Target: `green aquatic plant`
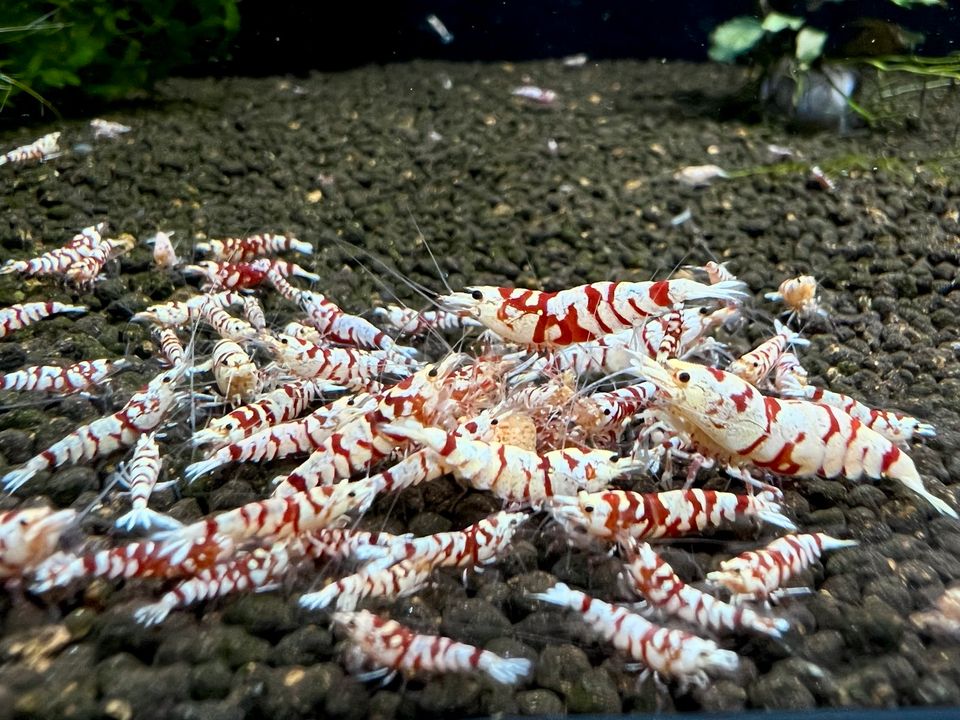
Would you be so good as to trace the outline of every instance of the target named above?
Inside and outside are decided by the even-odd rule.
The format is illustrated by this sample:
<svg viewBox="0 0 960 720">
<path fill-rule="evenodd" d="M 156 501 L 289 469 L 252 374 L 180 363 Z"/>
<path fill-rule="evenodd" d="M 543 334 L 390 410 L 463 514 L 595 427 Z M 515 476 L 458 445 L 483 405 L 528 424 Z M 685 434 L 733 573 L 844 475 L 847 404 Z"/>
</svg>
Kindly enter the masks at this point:
<svg viewBox="0 0 960 720">
<path fill-rule="evenodd" d="M 141 0 L 136 3 L 114 0 L 6 0 L 0 6 L 0 94 L 11 99 L 23 91 L 49 107 L 44 95 L 72 99 L 85 96 L 117 100 L 146 89 L 173 70 L 217 58 L 239 26 L 238 0 Z"/>
</svg>

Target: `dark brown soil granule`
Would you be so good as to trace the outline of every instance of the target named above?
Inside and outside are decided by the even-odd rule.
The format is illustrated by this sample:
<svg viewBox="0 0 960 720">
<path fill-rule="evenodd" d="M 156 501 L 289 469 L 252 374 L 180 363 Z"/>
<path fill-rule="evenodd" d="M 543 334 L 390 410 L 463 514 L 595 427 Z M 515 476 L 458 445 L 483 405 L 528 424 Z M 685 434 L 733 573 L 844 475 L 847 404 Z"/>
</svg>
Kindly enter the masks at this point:
<svg viewBox="0 0 960 720">
<path fill-rule="evenodd" d="M 737 354 L 767 335 L 775 308 L 759 299 L 787 277 L 810 272 L 818 278 L 829 319 L 810 323 L 801 358 L 815 382 L 878 407 L 900 409 L 935 424 L 939 434 L 910 450 L 930 490 L 957 506 L 960 484 L 960 163 L 951 145 L 960 111 L 960 93 L 927 97 L 920 130 L 795 137 L 778 127 L 717 119 L 726 95 L 745 81 L 737 68 L 620 61 L 567 69 L 558 62 L 489 65 L 417 63 L 298 78 L 172 81 L 152 103 L 104 113 L 134 130 L 114 141 L 93 141 L 85 119 L 5 134 L 4 149 L 60 129 L 67 154 L 40 167 L 0 167 L 0 261 L 61 245 L 80 228 L 103 220 L 142 239 L 158 229 L 175 232 L 185 255 L 194 236 L 221 237 L 264 231 L 294 234 L 319 248 L 309 267 L 323 277 L 318 288 L 350 311 L 362 312 L 395 294 L 418 307 L 424 304 L 406 285 L 339 240 L 362 247 L 412 280 L 442 292 L 443 283 L 418 234 L 425 236 L 450 287 L 487 284 L 557 289 L 595 280 L 665 278 L 676 266 L 724 259 L 756 296 L 750 329 L 730 339 Z M 858 539 L 861 546 L 829 555 L 802 578 L 815 589 L 778 607 L 794 626 L 782 643 L 743 635 L 722 642 L 742 656 L 741 673 L 699 689 L 665 691 L 650 679 L 640 681 L 607 644 L 597 641 L 572 614 L 539 607 L 526 596 L 562 579 L 606 599 L 617 599 L 616 561 L 567 547 L 557 527 L 533 521 L 503 562 L 476 576 L 439 575 L 436 586 L 385 609 L 418 631 L 439 632 L 537 662 L 533 678 L 514 689 L 465 674 L 378 686 L 353 679 L 341 665 L 326 614 L 300 611 L 296 599 L 318 581 L 301 575 L 279 590 L 174 613 L 160 628 L 144 629 L 132 620 L 132 610 L 157 596 L 154 584 L 92 582 L 76 591 L 38 600 L 14 591 L 0 595 L 0 718 L 398 718 L 530 714 L 960 704 L 960 647 L 920 635 L 908 619 L 960 577 L 960 527 L 896 484 L 805 479 L 786 485 L 788 509 L 802 529 Z M 148 330 L 128 323 L 131 313 L 184 292 L 182 277 L 155 272 L 142 245 L 90 293 L 76 298 L 54 282 L 0 277 L 0 304 L 53 298 L 87 304 L 89 316 L 47 320 L 0 341 L 0 371 L 53 361 L 129 356 L 135 361 L 103 397 L 39 402 L 7 392 L 0 397 L 0 467 L 13 467 L 78 426 L 115 408 L 157 370 Z M 498 508 L 496 502 L 443 480 L 376 504 L 365 524 L 424 533 L 463 526 Z M 157 495 L 156 506 L 184 521 L 258 497 L 282 467 L 245 465 Z M 0 507 L 43 501 L 84 509 L 92 503 L 118 458 L 38 477 Z M 723 557 L 766 543 L 773 535 L 745 529 L 671 547 L 667 556 L 686 580 L 699 581 Z M 695 190 L 672 180 L 678 168 L 717 163 L 735 177 Z M 125 504 L 112 498 L 83 519 L 83 532 L 103 537 Z M 512 87 L 530 82 L 559 92 L 555 107 L 536 106 L 510 96 Z M 767 145 L 791 146 L 795 162 L 773 166 Z M 807 165 L 819 165 L 836 183 L 833 192 L 810 180 Z M 287 321 L 295 309 L 269 299 L 270 320 Z M 176 444 L 175 469 L 189 462 L 190 448 Z M 170 431 L 177 444 L 189 434 L 186 425 Z M 653 480 L 636 479 L 636 489 L 653 490 Z M 670 222 L 689 209 L 689 222 Z"/>
</svg>

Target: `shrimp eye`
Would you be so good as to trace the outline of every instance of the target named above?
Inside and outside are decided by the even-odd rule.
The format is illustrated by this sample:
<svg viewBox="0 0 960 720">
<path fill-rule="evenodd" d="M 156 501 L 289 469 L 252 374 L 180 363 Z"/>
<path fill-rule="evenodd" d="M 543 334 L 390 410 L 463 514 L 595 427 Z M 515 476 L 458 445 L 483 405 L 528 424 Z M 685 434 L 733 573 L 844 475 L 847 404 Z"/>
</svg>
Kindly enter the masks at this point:
<svg viewBox="0 0 960 720">
<path fill-rule="evenodd" d="M 584 507 L 584 512 L 588 513 L 592 513 L 594 511 L 594 507 L 592 506 L 588 506 Z"/>
<path fill-rule="evenodd" d="M 281 344 L 287 345 L 288 344 L 288 340 L 285 338 L 283 338 L 280 340 Z"/>
<path fill-rule="evenodd" d="M 471 297 L 475 300 L 479 300 L 478 301 L 483 299 L 483 295 L 481 291 L 477 290 L 475 290 L 471 293 Z"/>
<path fill-rule="evenodd" d="M 168 375 L 168 377 L 164 377 L 162 380 L 163 383 L 168 383 L 172 380 L 171 379 Z"/>
<path fill-rule="evenodd" d="M 612 413 L 611 409 L 607 408 L 603 410 L 603 414 L 607 416 L 608 416 Z"/>
<path fill-rule="evenodd" d="M 689 373 L 685 371 L 679 373 L 677 377 L 678 381 L 682 383 L 686 383 L 690 381 L 691 377 Z"/>
<path fill-rule="evenodd" d="M 351 491 L 348 493 L 348 497 L 352 498 L 356 497 L 356 493 L 355 491 Z"/>
<path fill-rule="evenodd" d="M 615 454 L 610 456 L 610 462 L 615 462 L 619 461 L 620 457 L 619 455 Z"/>
<path fill-rule="evenodd" d="M 709 308 L 705 306 L 702 306 L 699 310 L 699 314 L 701 315 L 705 315 L 709 312 Z"/>
<path fill-rule="evenodd" d="M 224 427 L 226 430 L 231 431 L 234 429 L 234 425 L 231 423 L 229 423 L 224 426 Z"/>
<path fill-rule="evenodd" d="M 491 420 L 491 425 L 495 425 L 494 426 L 499 424 L 499 420 L 498 419 L 495 419 Z"/>
<path fill-rule="evenodd" d="M 433 378 L 437 377 L 438 373 L 437 367 L 433 367 L 428 373 L 429 377 Z"/>
<path fill-rule="evenodd" d="M 752 364 L 754 368 L 758 368 L 759 366 L 759 362 L 755 361 Z"/>
</svg>

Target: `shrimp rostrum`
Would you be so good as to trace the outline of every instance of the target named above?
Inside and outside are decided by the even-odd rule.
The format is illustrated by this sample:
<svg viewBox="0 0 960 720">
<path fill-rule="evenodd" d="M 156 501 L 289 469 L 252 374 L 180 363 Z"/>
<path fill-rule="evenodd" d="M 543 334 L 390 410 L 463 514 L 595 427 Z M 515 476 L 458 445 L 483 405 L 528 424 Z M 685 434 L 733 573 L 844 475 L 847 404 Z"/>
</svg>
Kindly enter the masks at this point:
<svg viewBox="0 0 960 720">
<path fill-rule="evenodd" d="M 838 408 L 806 400 L 765 397 L 753 386 L 734 375 L 716 369 L 678 360 L 668 360 L 663 366 L 635 353 L 635 372 L 657 385 L 658 402 L 670 416 L 672 422 L 692 439 L 698 451 L 734 469 L 746 471 L 753 466 L 781 475 L 795 477 L 818 475 L 828 478 L 841 476 L 854 481 L 864 476 L 871 478 L 891 478 L 925 499 L 941 513 L 957 519 L 957 513 L 950 505 L 927 490 L 912 460 L 895 444 Z"/>
</svg>

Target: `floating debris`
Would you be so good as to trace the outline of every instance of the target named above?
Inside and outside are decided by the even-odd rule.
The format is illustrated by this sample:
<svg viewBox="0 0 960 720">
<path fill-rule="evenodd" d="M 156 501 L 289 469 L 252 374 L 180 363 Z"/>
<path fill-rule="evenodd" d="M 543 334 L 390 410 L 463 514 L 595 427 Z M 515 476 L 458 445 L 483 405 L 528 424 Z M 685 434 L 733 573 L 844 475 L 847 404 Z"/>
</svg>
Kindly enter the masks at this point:
<svg viewBox="0 0 960 720">
<path fill-rule="evenodd" d="M 729 176 L 726 171 L 716 165 L 708 164 L 707 165 L 689 166 L 683 168 L 674 173 L 673 178 L 676 181 L 691 187 L 704 187 L 710 185 L 712 181 L 718 178 L 728 178 Z"/>
</svg>

